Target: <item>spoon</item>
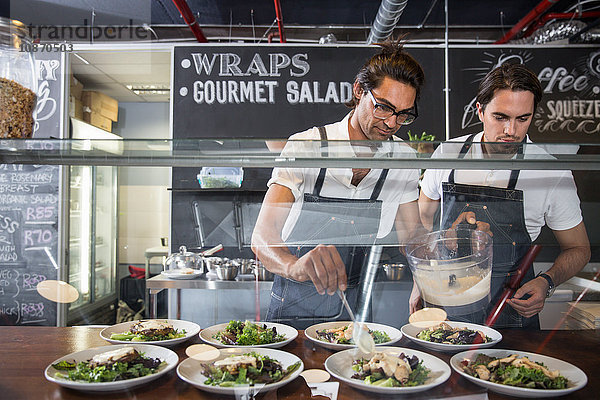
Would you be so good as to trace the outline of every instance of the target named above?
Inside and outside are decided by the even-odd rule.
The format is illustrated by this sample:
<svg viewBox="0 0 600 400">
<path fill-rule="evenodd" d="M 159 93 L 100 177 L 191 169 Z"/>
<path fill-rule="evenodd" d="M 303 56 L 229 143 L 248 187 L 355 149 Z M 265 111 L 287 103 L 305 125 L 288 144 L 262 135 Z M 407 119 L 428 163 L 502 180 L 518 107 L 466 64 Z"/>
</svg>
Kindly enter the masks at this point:
<svg viewBox="0 0 600 400">
<path fill-rule="evenodd" d="M 375 345 L 374 341 L 363 322 L 356 322 L 355 317 L 348 303 L 344 292 L 339 290 L 338 289 L 338 294 L 350 317 L 353 323 L 353 329 L 352 336 L 355 342 L 360 350 L 366 353 L 371 353 L 374 351 Z"/>
</svg>

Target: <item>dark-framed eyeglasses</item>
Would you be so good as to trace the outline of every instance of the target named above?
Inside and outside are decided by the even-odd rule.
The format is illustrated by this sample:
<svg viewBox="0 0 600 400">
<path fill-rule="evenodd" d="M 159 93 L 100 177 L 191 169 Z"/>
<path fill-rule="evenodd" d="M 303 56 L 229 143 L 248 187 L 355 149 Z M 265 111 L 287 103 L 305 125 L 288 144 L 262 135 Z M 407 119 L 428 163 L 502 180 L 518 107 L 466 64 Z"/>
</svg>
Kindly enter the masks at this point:
<svg viewBox="0 0 600 400">
<path fill-rule="evenodd" d="M 412 123 L 418 116 L 417 104 L 415 101 L 414 107 L 410 109 L 401 110 L 396 112 L 393 108 L 385 104 L 378 103 L 371 91 L 367 91 L 368 94 L 373 104 L 373 116 L 379 119 L 387 119 L 394 115 L 396 118 L 396 123 L 402 125 L 407 125 Z"/>
</svg>

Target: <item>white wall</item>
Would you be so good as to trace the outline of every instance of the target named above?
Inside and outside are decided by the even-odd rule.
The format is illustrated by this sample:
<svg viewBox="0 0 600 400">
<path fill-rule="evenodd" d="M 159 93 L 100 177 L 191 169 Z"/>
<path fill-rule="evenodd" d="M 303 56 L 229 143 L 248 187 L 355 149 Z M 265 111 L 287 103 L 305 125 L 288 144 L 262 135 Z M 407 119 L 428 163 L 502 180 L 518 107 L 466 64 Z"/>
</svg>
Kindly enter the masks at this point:
<svg viewBox="0 0 600 400">
<path fill-rule="evenodd" d="M 141 264 L 145 263 L 144 252 L 148 248 L 161 246 L 160 237 L 169 237 L 170 217 L 170 193 L 166 188 L 170 187 L 171 173 L 171 167 L 120 167 L 118 176 L 119 182 L 118 200 L 119 204 L 118 255 L 118 264 Z M 169 103 L 119 103 L 119 120 L 112 131 L 125 139 L 169 139 Z M 152 263 L 161 262 L 157 258 Z"/>
</svg>

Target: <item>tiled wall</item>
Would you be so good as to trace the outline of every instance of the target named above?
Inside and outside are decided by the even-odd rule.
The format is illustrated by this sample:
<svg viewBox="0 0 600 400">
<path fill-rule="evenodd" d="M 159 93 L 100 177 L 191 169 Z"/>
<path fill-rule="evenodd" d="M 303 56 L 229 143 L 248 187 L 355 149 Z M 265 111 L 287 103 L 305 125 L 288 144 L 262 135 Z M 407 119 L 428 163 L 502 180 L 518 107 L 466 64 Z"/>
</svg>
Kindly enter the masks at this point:
<svg viewBox="0 0 600 400">
<path fill-rule="evenodd" d="M 120 264 L 143 264 L 145 260 L 144 253 L 147 248 L 162 246 L 160 238 L 169 236 L 170 218 L 170 193 L 165 186 L 125 186 L 119 186 L 119 198 L 118 259 Z M 154 264 L 161 260 L 152 260 Z"/>
</svg>

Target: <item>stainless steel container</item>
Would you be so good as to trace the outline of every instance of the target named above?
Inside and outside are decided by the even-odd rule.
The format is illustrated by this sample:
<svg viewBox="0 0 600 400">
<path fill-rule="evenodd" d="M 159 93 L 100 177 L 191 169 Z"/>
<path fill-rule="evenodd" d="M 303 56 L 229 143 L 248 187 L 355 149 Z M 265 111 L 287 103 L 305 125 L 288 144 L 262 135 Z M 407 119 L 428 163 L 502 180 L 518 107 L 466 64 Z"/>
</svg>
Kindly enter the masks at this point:
<svg viewBox="0 0 600 400">
<path fill-rule="evenodd" d="M 231 261 L 233 262 L 233 263 L 239 266 L 239 274 L 243 275 L 248 274 L 252 274 L 253 272 L 254 259 L 246 259 L 238 258 Z"/>
<path fill-rule="evenodd" d="M 383 266 L 382 266 L 388 280 L 393 281 L 397 281 L 401 279 L 404 274 L 405 269 L 407 265 L 398 263 L 396 264 L 383 264 Z"/>
<path fill-rule="evenodd" d="M 272 281 L 274 277 L 274 274 L 266 269 L 262 264 L 263 263 L 258 263 L 253 266 L 253 270 L 255 275 L 259 281 Z"/>
<path fill-rule="evenodd" d="M 208 257 L 204 258 L 204 263 L 207 269 L 207 272 L 214 272 L 216 271 L 216 267 L 223 264 L 224 260 L 228 260 L 220 257 Z"/>
<path fill-rule="evenodd" d="M 231 263 L 221 264 L 216 266 L 215 268 L 218 279 L 223 280 L 233 280 L 237 277 L 239 270 L 238 266 Z"/>
</svg>

